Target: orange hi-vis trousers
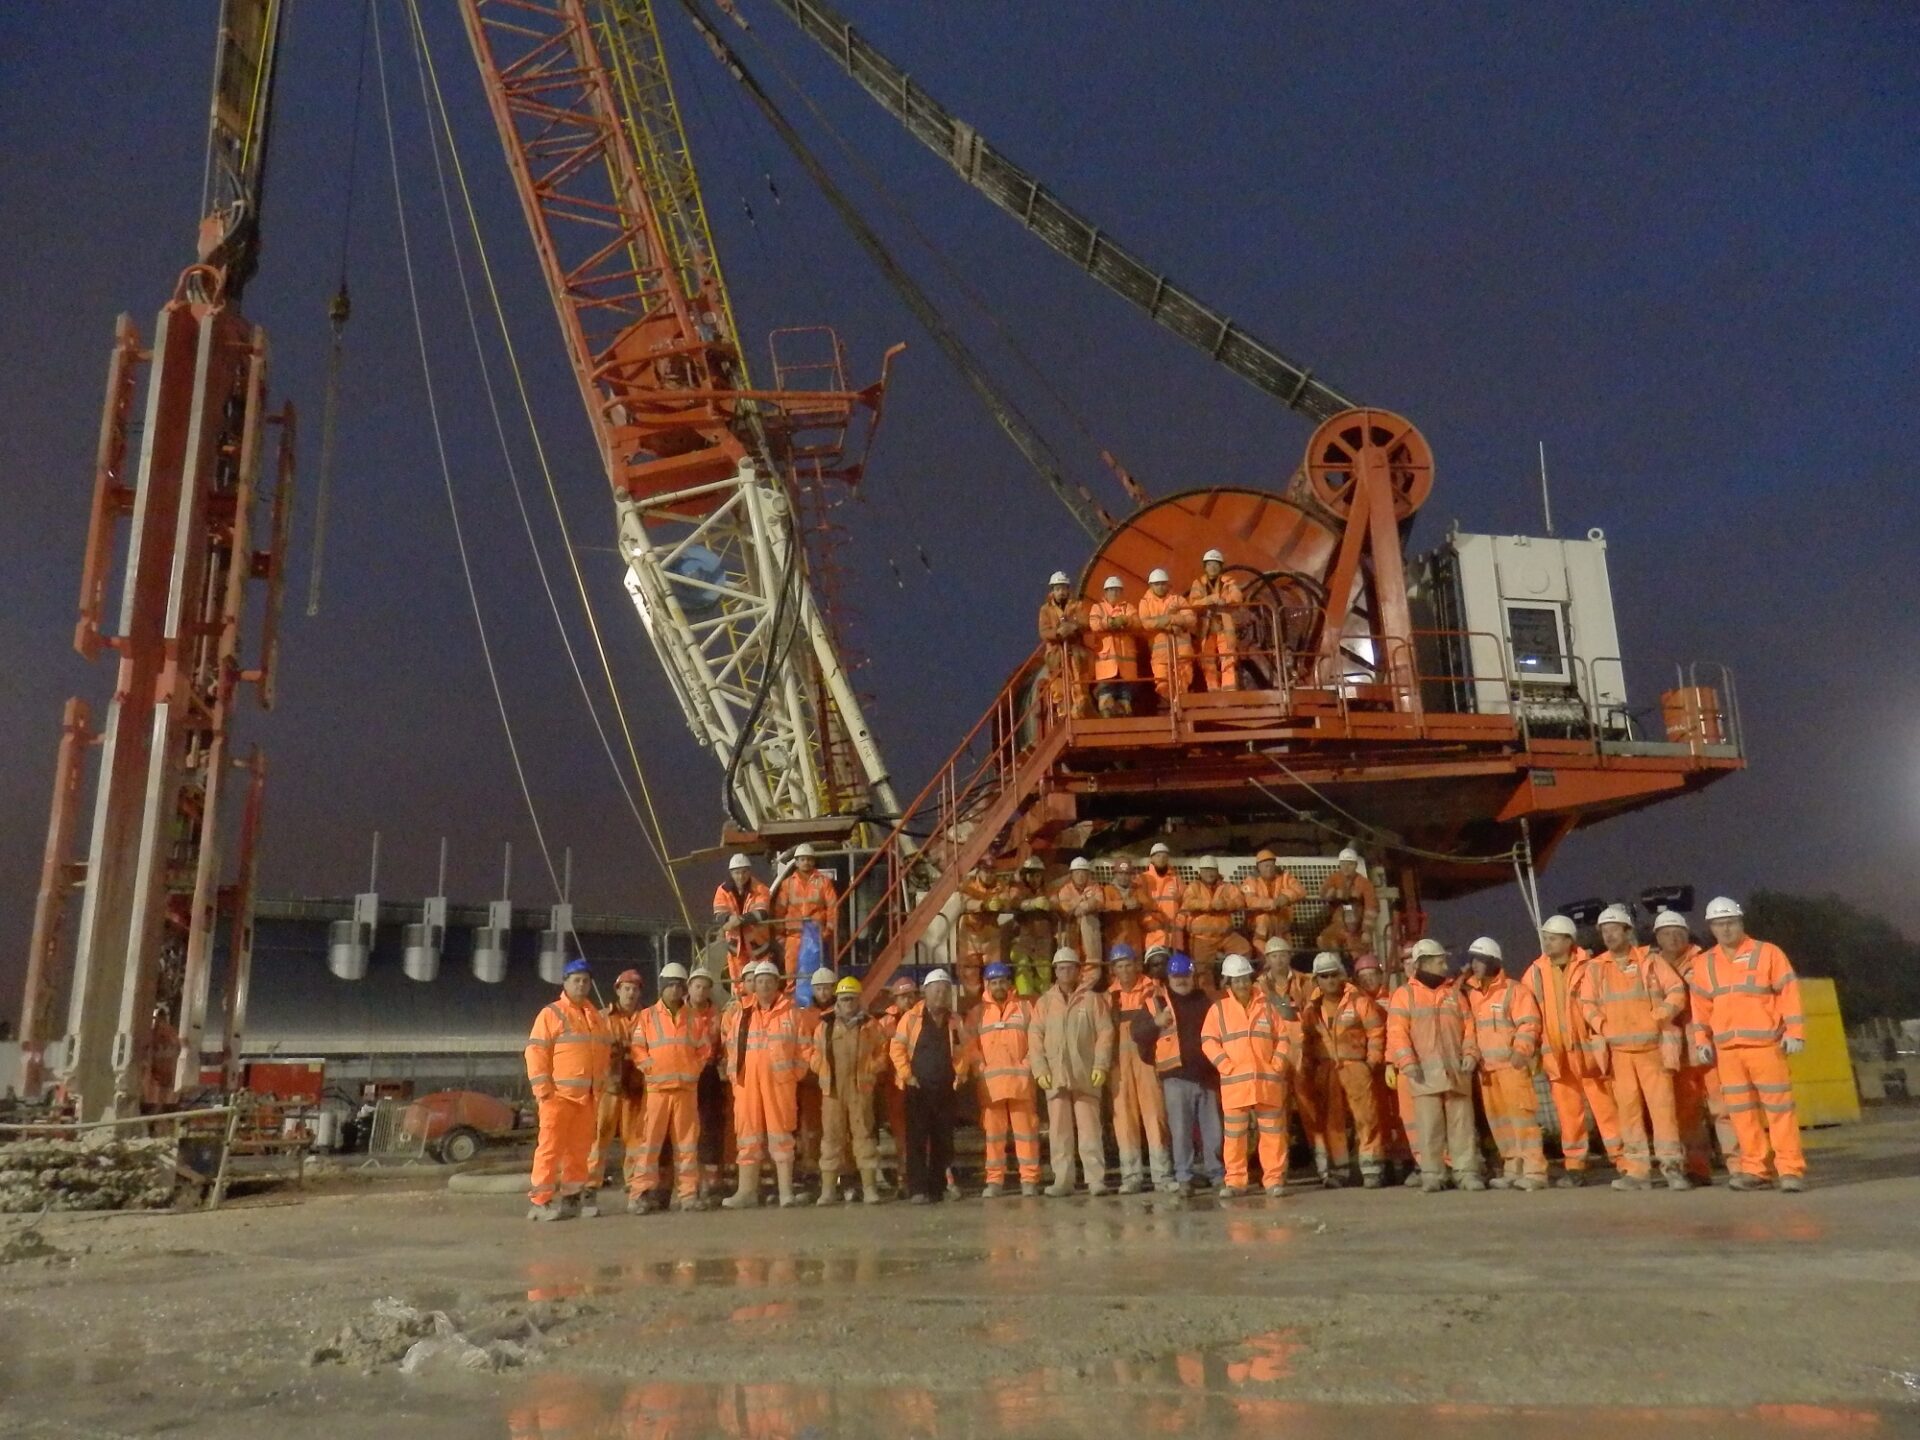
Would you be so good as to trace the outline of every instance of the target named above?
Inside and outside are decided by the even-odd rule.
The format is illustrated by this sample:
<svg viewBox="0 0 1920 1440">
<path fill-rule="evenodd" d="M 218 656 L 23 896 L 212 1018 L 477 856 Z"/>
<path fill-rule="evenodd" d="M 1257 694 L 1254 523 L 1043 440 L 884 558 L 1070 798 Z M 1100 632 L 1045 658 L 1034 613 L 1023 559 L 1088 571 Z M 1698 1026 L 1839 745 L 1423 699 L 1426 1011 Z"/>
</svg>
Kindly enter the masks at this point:
<svg viewBox="0 0 1920 1440">
<path fill-rule="evenodd" d="M 1764 1179 L 1766 1173 L 1769 1141 L 1779 1176 L 1804 1176 L 1806 1167 L 1794 1105 L 1791 1080 L 1786 1060 L 1775 1044 L 1718 1048 L 1716 1065 L 1727 1109 L 1738 1140 L 1738 1159 L 1729 1161 L 1744 1173 Z"/>
<path fill-rule="evenodd" d="M 644 1100 L 610 1090 L 601 1097 L 597 1113 L 594 1139 L 588 1158 L 588 1171 L 596 1185 L 604 1178 L 606 1162 L 616 1141 L 621 1149 L 623 1179 L 630 1184 L 636 1153 L 642 1137 Z"/>
<path fill-rule="evenodd" d="M 665 1089 L 649 1087 L 646 1097 L 643 1124 L 637 1157 L 633 1148 L 628 1149 L 627 1189 L 630 1196 L 639 1196 L 657 1190 L 664 1181 L 662 1160 L 665 1144 L 670 1140 L 673 1148 L 674 1192 L 677 1199 L 690 1200 L 698 1194 L 699 1174 L 698 1147 L 700 1128 L 696 1090 L 692 1087 Z"/>
<path fill-rule="evenodd" d="M 538 1139 L 534 1156 L 529 1197 L 532 1204 L 543 1205 L 551 1202 L 557 1194 L 574 1196 L 589 1188 L 588 1155 L 593 1143 L 596 1120 L 596 1106 L 590 1095 L 582 1094 L 578 1100 L 555 1095 L 538 1101 Z"/>
<path fill-rule="evenodd" d="M 1121 1034 L 1110 1085 L 1113 1099 L 1113 1123 L 1119 1155 L 1122 1181 L 1145 1178 L 1150 1163 L 1152 1180 L 1156 1186 L 1169 1186 L 1173 1179 L 1165 1108 L 1156 1067 L 1142 1059 L 1130 1035 Z"/>
<path fill-rule="evenodd" d="M 1023 1099 L 996 1101 L 982 1099 L 981 1114 L 985 1140 L 985 1182 L 996 1185 L 1005 1183 L 1007 1172 L 1007 1151 L 1010 1140 L 1021 1184 L 1037 1184 L 1041 1178 L 1040 1126 L 1035 1102 L 1030 1096 Z"/>
<path fill-rule="evenodd" d="M 1373 1069 L 1363 1060 L 1321 1062 L 1295 1092 L 1302 1124 L 1314 1148 L 1316 1167 L 1323 1176 L 1331 1170 L 1345 1171 L 1349 1163 L 1348 1120 L 1352 1119 L 1362 1176 L 1380 1174 L 1385 1159 L 1380 1119 L 1375 1097 Z"/>
<path fill-rule="evenodd" d="M 1626 1175 L 1643 1178 L 1649 1175 L 1654 1160 L 1664 1167 L 1684 1162 L 1684 1150 L 1680 1140 L 1674 1096 L 1673 1073 L 1663 1068 L 1659 1048 L 1651 1046 L 1632 1049 L 1614 1048 L 1611 1053 L 1612 1086 L 1622 1144 L 1622 1161 Z M 1653 1137 L 1650 1151 L 1648 1140 L 1649 1120 Z"/>
<path fill-rule="evenodd" d="M 1249 1184 L 1249 1151 L 1256 1129 L 1262 1182 L 1267 1188 L 1284 1184 L 1287 1165 L 1286 1107 L 1227 1109 L 1223 1112 L 1223 1162 L 1226 1186 L 1245 1189 Z"/>
<path fill-rule="evenodd" d="M 1572 1173 L 1584 1170 L 1589 1152 L 1589 1106 L 1600 1133 L 1603 1149 L 1612 1163 L 1620 1164 L 1620 1125 L 1611 1087 L 1606 1077 L 1583 1077 L 1578 1079 L 1549 1078 L 1550 1091 L 1558 1121 L 1560 1142 L 1565 1168 Z"/>
<path fill-rule="evenodd" d="M 1543 1181 L 1548 1174 L 1537 1112 L 1537 1097 L 1532 1075 L 1521 1068 L 1509 1066 L 1497 1069 L 1481 1068 L 1479 1075 L 1483 1105 L 1508 1178 L 1532 1177 Z"/>
<path fill-rule="evenodd" d="M 733 1085 L 733 1118 L 736 1135 L 736 1162 L 743 1165 L 764 1163 L 770 1156 L 775 1163 L 790 1163 L 795 1159 L 798 1118 L 797 1082 L 770 1079 L 749 1071 L 747 1083 Z"/>
<path fill-rule="evenodd" d="M 1675 1076 L 1675 1103 L 1678 1123 L 1686 1158 L 1686 1174 L 1697 1182 L 1710 1181 L 1713 1167 L 1712 1142 L 1715 1138 L 1728 1165 L 1732 1167 L 1739 1154 L 1739 1141 L 1727 1111 L 1716 1067 L 1687 1067 Z"/>
</svg>

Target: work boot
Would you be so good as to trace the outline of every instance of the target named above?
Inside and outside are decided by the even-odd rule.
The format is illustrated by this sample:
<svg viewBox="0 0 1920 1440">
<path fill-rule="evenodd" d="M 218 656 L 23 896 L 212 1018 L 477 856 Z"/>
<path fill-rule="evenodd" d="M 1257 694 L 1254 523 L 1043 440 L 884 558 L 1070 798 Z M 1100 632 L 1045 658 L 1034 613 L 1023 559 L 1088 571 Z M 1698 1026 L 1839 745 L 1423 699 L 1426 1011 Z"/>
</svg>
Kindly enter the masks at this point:
<svg viewBox="0 0 1920 1440">
<path fill-rule="evenodd" d="M 1464 1191 L 1475 1192 L 1485 1191 L 1489 1188 L 1485 1179 L 1477 1172 L 1469 1172 L 1455 1177 L 1456 1187 Z"/>
<path fill-rule="evenodd" d="M 1444 1176 L 1435 1175 L 1431 1176 L 1422 1175 L 1418 1177 L 1420 1191 L 1427 1194 L 1440 1193 L 1447 1189 L 1447 1181 Z"/>
<path fill-rule="evenodd" d="M 1329 1171 L 1322 1174 L 1320 1178 L 1323 1188 L 1330 1189 L 1344 1188 L 1347 1182 L 1345 1176 L 1339 1172 Z"/>
<path fill-rule="evenodd" d="M 1555 1188 L 1582 1188 L 1585 1184 L 1584 1172 L 1580 1170 L 1566 1170 L 1560 1177 L 1552 1182 Z"/>
<path fill-rule="evenodd" d="M 1269 1198 L 1283 1198 L 1287 1193 L 1285 1184 L 1284 1182 L 1266 1186 L 1265 1195 Z"/>
<path fill-rule="evenodd" d="M 1218 1196 L 1222 1199 L 1236 1199 L 1245 1196 L 1248 1192 L 1248 1187 L 1225 1184 L 1218 1189 Z"/>
<path fill-rule="evenodd" d="M 569 1218 L 561 1205 L 555 1201 L 529 1205 L 526 1218 L 530 1221 L 543 1222 L 552 1222 Z"/>
<path fill-rule="evenodd" d="M 1020 1187 L 1020 1193 L 1022 1197 L 1036 1197 L 1040 1195 L 1041 1189 L 1037 1182 L 1030 1182 L 1022 1181 Z"/>
<path fill-rule="evenodd" d="M 1145 1188 L 1145 1183 L 1139 1176 L 1129 1176 L 1122 1179 L 1117 1192 L 1122 1195 L 1140 1194 Z"/>
<path fill-rule="evenodd" d="M 821 1179 L 821 1190 L 815 1204 L 819 1206 L 829 1206 L 840 1202 L 841 1198 L 838 1185 L 838 1174 L 831 1172 L 823 1172 Z"/>
<path fill-rule="evenodd" d="M 626 1209 L 630 1215 L 646 1215 L 652 1213 L 658 1208 L 651 1194 L 635 1194 L 628 1197 Z"/>
<path fill-rule="evenodd" d="M 882 1203 L 882 1199 L 876 1167 L 867 1167 L 860 1171 L 863 1204 L 871 1205 Z"/>
<path fill-rule="evenodd" d="M 1000 1198 L 1004 1192 L 1001 1183 L 993 1180 L 985 1185 L 981 1193 L 981 1199 L 986 1200 Z"/>
<path fill-rule="evenodd" d="M 1361 1183 L 1363 1189 L 1380 1189 L 1383 1184 L 1383 1177 L 1377 1172 L 1370 1172 L 1363 1175 Z"/>
<path fill-rule="evenodd" d="M 672 1211 L 686 1213 L 702 1212 L 709 1208 L 710 1202 L 698 1193 L 688 1196 L 674 1196 L 667 1207 Z"/>
<path fill-rule="evenodd" d="M 1108 1187 L 1104 1183 L 1098 1182 L 1089 1182 L 1087 1190 L 1089 1198 L 1098 1198 L 1103 1197 L 1109 1193 Z"/>
<path fill-rule="evenodd" d="M 1547 1188 L 1547 1181 L 1539 1176 L 1523 1175 L 1511 1180 L 1511 1188 L 1517 1191 L 1539 1191 Z"/>
<path fill-rule="evenodd" d="M 1778 1188 L 1781 1192 L 1790 1193 L 1800 1193 L 1805 1191 L 1806 1183 L 1803 1176 L 1795 1175 L 1781 1175 L 1778 1180 Z"/>
<path fill-rule="evenodd" d="M 1653 1188 L 1651 1178 L 1646 1176 L 1622 1175 L 1611 1181 L 1611 1188 L 1620 1191 L 1647 1191 Z"/>
<path fill-rule="evenodd" d="M 1673 1191 L 1685 1191 L 1693 1188 L 1693 1182 L 1687 1178 L 1682 1167 L 1675 1165 L 1663 1165 L 1662 1174 L 1666 1187 Z"/>
<path fill-rule="evenodd" d="M 908 1203 L 912 1205 L 927 1205 L 932 1203 L 932 1198 L 926 1194 L 921 1192 L 917 1192 L 909 1196 Z"/>
<path fill-rule="evenodd" d="M 1488 1188 L 1494 1190 L 1505 1190 L 1514 1188 L 1516 1182 L 1514 1178 L 1502 1173 L 1488 1178 L 1487 1183 Z"/>
<path fill-rule="evenodd" d="M 1736 1191 L 1758 1191 L 1768 1189 L 1768 1182 L 1761 1177 L 1739 1172 L 1730 1176 L 1727 1188 Z"/>
<path fill-rule="evenodd" d="M 949 1180 L 944 1193 L 946 1201 L 957 1202 L 963 1198 L 962 1192 L 956 1181 Z"/>
<path fill-rule="evenodd" d="M 590 1192 L 578 1198 L 577 1206 L 575 1213 L 578 1218 L 598 1218 L 600 1214 L 599 1202 L 597 1193 Z"/>
<path fill-rule="evenodd" d="M 1056 1182 L 1045 1190 L 1044 1194 L 1050 1198 L 1070 1198 L 1074 1192 L 1074 1187 L 1072 1183 L 1062 1180 Z"/>
<path fill-rule="evenodd" d="M 790 1208 L 798 1203 L 794 1187 L 792 1160 L 782 1162 L 775 1160 L 775 1166 L 778 1203 L 781 1208 Z"/>
<path fill-rule="evenodd" d="M 722 1199 L 720 1203 L 723 1209 L 737 1210 L 758 1207 L 760 1203 L 760 1185 L 761 1165 L 756 1162 L 738 1166 L 738 1178 L 736 1191 L 733 1195 Z"/>
<path fill-rule="evenodd" d="M 1402 1184 L 1408 1187 L 1424 1187 L 1424 1174 L 1417 1167 L 1409 1170 Z"/>
</svg>

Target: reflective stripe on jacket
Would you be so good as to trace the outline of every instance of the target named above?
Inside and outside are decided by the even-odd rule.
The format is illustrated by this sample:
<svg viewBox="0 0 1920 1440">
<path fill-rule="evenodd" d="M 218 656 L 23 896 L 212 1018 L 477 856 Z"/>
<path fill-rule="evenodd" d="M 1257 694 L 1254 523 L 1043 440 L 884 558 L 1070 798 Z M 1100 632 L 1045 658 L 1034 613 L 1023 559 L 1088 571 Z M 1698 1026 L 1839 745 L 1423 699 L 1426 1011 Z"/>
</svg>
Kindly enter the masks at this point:
<svg viewBox="0 0 1920 1440">
<path fill-rule="evenodd" d="M 1088 613 L 1095 647 L 1094 678 L 1101 682 L 1132 681 L 1139 678 L 1139 655 L 1138 622 L 1135 607 L 1124 600 L 1114 605 L 1103 601 L 1093 604 Z"/>
<path fill-rule="evenodd" d="M 1551 1080 L 1570 1080 L 1599 1077 L 1607 1072 L 1605 1042 L 1591 1032 L 1576 996 L 1590 956 L 1584 950 L 1576 947 L 1564 968 L 1555 965 L 1545 954 L 1537 957 L 1524 975 L 1522 983 L 1532 991 L 1542 1015 L 1540 1055 L 1541 1068 Z"/>
<path fill-rule="evenodd" d="M 1634 947 L 1624 959 L 1606 951 L 1591 958 L 1580 981 L 1578 997 L 1586 1023 L 1613 1050 L 1660 1050 L 1663 1069 L 1678 1070 L 1682 1045 L 1678 1019 L 1687 1012 L 1687 986 L 1657 952 Z"/>
<path fill-rule="evenodd" d="M 1220 1075 L 1223 1110 L 1274 1109 L 1285 1104 L 1285 1071 L 1291 1055 L 1291 1041 L 1263 992 L 1256 987 L 1244 1005 L 1230 991 L 1222 992 L 1212 1005 L 1202 1029 L 1202 1049 Z"/>
<path fill-rule="evenodd" d="M 915 1003 L 901 1018 L 891 1037 L 890 1054 L 897 1083 L 904 1088 L 913 1072 L 914 1053 L 928 1019 L 925 1000 Z M 945 1016 L 950 1059 L 955 1081 L 963 1079 L 972 1072 L 971 1035 L 967 1024 L 954 1009 Z"/>
<path fill-rule="evenodd" d="M 1312 1061 L 1364 1062 L 1374 1067 L 1384 1064 L 1386 1017 L 1377 1001 L 1349 981 L 1338 995 L 1330 998 L 1316 990 L 1299 1012 L 1308 1056 Z"/>
<path fill-rule="evenodd" d="M 987 1099 L 992 1102 L 1022 1100 L 1032 1096 L 1033 1078 L 1029 1061 L 1029 1029 L 1032 1017 L 1031 1003 L 1010 991 L 1006 1002 L 995 1001 L 990 994 L 982 998 L 972 1017 L 980 1066 L 980 1076 Z"/>
<path fill-rule="evenodd" d="M 1231 882 L 1223 880 L 1210 884 L 1197 880 L 1187 886 L 1182 894 L 1180 912 L 1190 934 L 1223 935 L 1231 929 L 1234 914 L 1247 908 L 1245 898 L 1237 886 Z"/>
<path fill-rule="evenodd" d="M 616 1034 L 602 1011 L 590 1002 L 576 1003 L 563 995 L 537 1013 L 524 1053 L 528 1076 L 536 1100 L 553 1097 L 585 1101 L 605 1089 L 609 1081 L 611 1056 Z"/>
<path fill-rule="evenodd" d="M 1718 1048 L 1737 1048 L 1772 1044 L 1784 1039 L 1804 1040 L 1804 1023 L 1797 977 L 1783 951 L 1775 945 L 1748 937 L 1733 956 L 1718 945 L 1703 953 L 1693 966 L 1691 980 L 1694 1044 L 1712 1043 Z"/>
<path fill-rule="evenodd" d="M 734 1084 L 745 1084 L 745 1064 L 757 1056 L 764 1061 L 767 1074 L 776 1082 L 796 1084 L 810 1067 L 811 1054 L 790 996 L 782 993 L 768 1008 L 749 998 L 729 1009 L 723 1021 L 722 1048 L 725 1073 Z"/>
<path fill-rule="evenodd" d="M 644 1077 L 648 1086 L 662 1092 L 694 1089 L 713 1042 L 691 1007 L 683 1003 L 676 1017 L 662 1000 L 636 1014 L 629 1030 L 628 1054 L 635 1069 Z"/>
<path fill-rule="evenodd" d="M 1540 1006 L 1531 991 L 1502 973 L 1485 982 L 1467 979 L 1465 996 L 1474 1025 L 1475 1042 L 1482 1066 L 1489 1070 L 1518 1069 L 1531 1072 L 1540 1047 L 1541 1019 Z"/>
<path fill-rule="evenodd" d="M 1478 1057 L 1465 1003 L 1454 985 L 1429 986 L 1408 981 L 1394 991 L 1388 1008 L 1387 1059 L 1403 1073 L 1417 1067 L 1421 1077 L 1410 1084 L 1414 1094 L 1468 1093 L 1470 1062 Z"/>
</svg>

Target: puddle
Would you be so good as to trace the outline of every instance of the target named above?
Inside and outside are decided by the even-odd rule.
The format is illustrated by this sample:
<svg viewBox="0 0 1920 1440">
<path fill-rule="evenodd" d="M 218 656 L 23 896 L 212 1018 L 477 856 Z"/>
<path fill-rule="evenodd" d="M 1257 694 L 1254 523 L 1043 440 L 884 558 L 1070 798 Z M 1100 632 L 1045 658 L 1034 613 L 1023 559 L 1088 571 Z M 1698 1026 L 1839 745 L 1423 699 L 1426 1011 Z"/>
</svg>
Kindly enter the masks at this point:
<svg viewBox="0 0 1920 1440">
<path fill-rule="evenodd" d="M 614 1294 L 652 1288 L 680 1289 L 715 1288 L 757 1289 L 820 1286 L 858 1286 L 898 1279 L 936 1266 L 978 1264 L 988 1259 L 985 1249 L 974 1248 L 938 1251 L 853 1250 L 812 1255 L 749 1255 L 608 1263 L 604 1261 L 537 1259 L 523 1267 L 527 1300 Z"/>
<path fill-rule="evenodd" d="M 1629 1235 L 1639 1238 L 1653 1236 L 1688 1242 L 1710 1244 L 1802 1244 L 1827 1241 L 1828 1228 L 1810 1215 L 1790 1211 L 1731 1221 L 1693 1221 L 1662 1218 L 1654 1220 L 1636 1219 L 1608 1219 L 1594 1222 L 1588 1228 L 1599 1233 Z"/>
</svg>

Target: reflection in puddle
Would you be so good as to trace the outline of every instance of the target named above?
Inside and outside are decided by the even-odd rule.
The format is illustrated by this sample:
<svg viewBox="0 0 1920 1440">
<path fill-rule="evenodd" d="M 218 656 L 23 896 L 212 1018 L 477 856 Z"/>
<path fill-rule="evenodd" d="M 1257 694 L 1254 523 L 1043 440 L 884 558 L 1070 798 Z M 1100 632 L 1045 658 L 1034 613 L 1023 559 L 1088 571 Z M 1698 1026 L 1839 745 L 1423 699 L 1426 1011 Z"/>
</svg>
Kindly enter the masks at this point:
<svg viewBox="0 0 1920 1440">
<path fill-rule="evenodd" d="M 826 1285 L 864 1285 L 898 1278 L 940 1264 L 977 1264 L 986 1258 L 986 1251 L 976 1250 L 922 1254 L 892 1253 L 880 1250 L 854 1250 L 810 1256 L 774 1255 L 693 1258 L 609 1263 L 601 1260 L 553 1258 L 532 1259 L 524 1269 L 529 1301 L 625 1292 L 645 1288 L 778 1288 Z"/>
</svg>

